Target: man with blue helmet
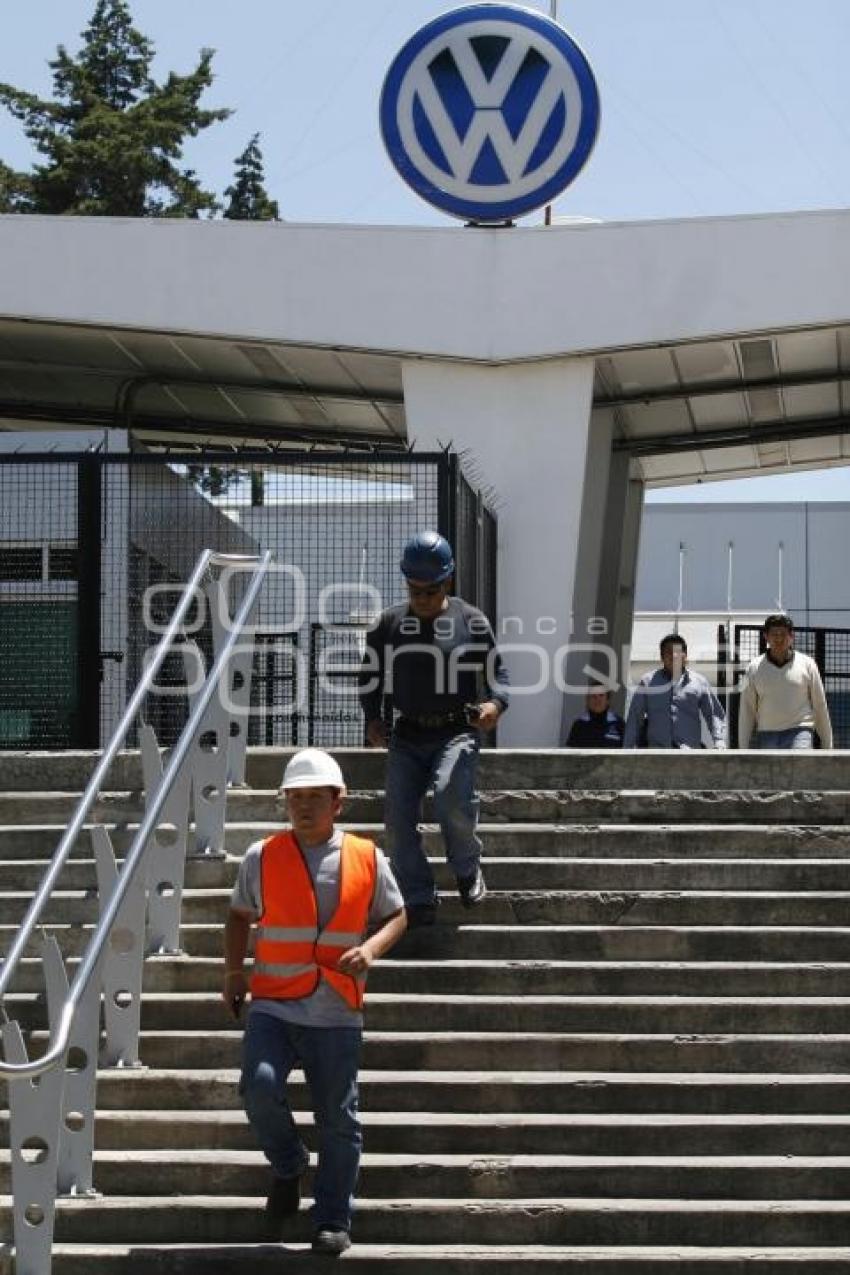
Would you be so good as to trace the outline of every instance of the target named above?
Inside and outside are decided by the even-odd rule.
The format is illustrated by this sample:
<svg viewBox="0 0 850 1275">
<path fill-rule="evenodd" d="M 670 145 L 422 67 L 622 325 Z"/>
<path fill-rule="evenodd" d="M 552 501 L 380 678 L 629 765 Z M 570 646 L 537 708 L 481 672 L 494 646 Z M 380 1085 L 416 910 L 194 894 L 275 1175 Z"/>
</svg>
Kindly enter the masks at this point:
<svg viewBox="0 0 850 1275">
<path fill-rule="evenodd" d="M 422 531 L 406 543 L 400 565 L 408 593 L 407 601 L 384 611 L 369 634 L 360 675 L 360 697 L 369 745 L 389 748 L 386 779 L 386 847 L 403 894 L 410 927 L 434 924 L 438 896 L 419 830 L 422 798 L 433 787 L 435 816 L 443 834 L 447 860 L 454 873 L 463 906 L 473 907 L 485 897 L 486 887 L 480 864 L 481 844 L 477 835 L 478 803 L 476 780 L 481 734 L 493 730 L 508 703 L 508 675 L 500 657 L 489 621 L 479 609 L 450 594 L 455 562 L 450 544 L 435 531 Z M 390 731 L 384 724 L 384 696 L 390 697 L 395 720 Z"/>
</svg>

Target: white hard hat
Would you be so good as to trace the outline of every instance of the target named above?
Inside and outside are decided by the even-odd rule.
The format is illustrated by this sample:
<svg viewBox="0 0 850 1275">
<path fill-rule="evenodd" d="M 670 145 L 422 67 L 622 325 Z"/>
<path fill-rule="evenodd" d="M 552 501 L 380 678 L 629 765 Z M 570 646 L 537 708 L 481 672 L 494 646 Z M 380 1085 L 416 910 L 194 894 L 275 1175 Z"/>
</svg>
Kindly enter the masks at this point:
<svg viewBox="0 0 850 1275">
<path fill-rule="evenodd" d="M 331 755 L 319 748 L 306 748 L 294 754 L 285 768 L 281 785 L 281 790 L 309 787 L 332 787 L 339 790 L 341 795 L 345 795 L 346 787 L 340 767 Z"/>
</svg>

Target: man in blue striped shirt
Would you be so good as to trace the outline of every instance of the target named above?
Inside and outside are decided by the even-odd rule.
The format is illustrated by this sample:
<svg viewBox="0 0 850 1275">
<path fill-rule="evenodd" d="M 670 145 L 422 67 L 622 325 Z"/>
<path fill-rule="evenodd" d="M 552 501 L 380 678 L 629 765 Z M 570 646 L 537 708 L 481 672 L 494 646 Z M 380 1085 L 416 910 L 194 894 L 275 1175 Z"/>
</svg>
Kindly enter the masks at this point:
<svg viewBox="0 0 850 1275">
<path fill-rule="evenodd" d="M 667 634 L 660 643 L 662 667 L 643 677 L 636 687 L 628 710 L 623 748 L 635 748 L 640 746 L 674 749 L 698 749 L 703 747 L 703 722 L 716 749 L 725 749 L 725 713 L 709 683 L 702 675 L 687 669 L 687 644 L 680 634 Z"/>
</svg>

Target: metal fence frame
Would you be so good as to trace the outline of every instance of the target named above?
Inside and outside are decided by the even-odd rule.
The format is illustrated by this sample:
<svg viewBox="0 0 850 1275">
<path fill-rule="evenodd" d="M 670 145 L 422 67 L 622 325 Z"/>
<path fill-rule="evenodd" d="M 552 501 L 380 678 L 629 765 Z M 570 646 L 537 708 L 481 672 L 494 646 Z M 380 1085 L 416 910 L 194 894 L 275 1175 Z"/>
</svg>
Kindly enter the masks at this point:
<svg viewBox="0 0 850 1275">
<path fill-rule="evenodd" d="M 190 451 L 171 449 L 161 453 L 130 453 L 68 452 L 0 454 L 0 480 L 13 466 L 28 466 L 27 480 L 37 501 L 39 481 L 46 491 L 50 466 L 73 466 L 76 477 L 76 555 L 76 588 L 75 717 L 67 726 L 67 738 L 40 741 L 24 736 L 20 744 L 6 741 L 1 748 L 100 748 L 107 733 L 101 710 L 101 687 L 106 677 L 118 686 L 134 682 L 141 654 L 131 634 L 134 602 L 126 586 L 127 650 L 104 634 L 104 623 L 109 624 L 111 577 L 107 576 L 103 546 L 104 509 L 116 508 L 119 475 L 142 474 L 141 482 L 155 486 L 154 471 L 176 466 L 252 472 L 254 467 L 288 476 L 329 474 L 367 477 L 371 473 L 384 482 L 396 471 L 414 486 L 414 506 L 408 507 L 412 518 L 424 499 L 429 521 L 454 545 L 457 567 L 454 590 L 468 601 L 479 606 L 496 626 L 496 578 L 497 518 L 484 496 L 464 473 L 462 458 L 448 449 L 437 453 L 338 451 L 297 450 Z M 308 712 L 307 719 L 271 722 L 251 720 L 251 741 L 297 744 L 313 738 L 315 731 Z M 313 652 L 304 648 L 310 637 L 305 629 L 295 671 L 313 667 Z M 339 728 L 347 734 L 325 738 L 329 745 L 359 742 L 350 723 Z M 255 711 L 264 703 L 257 693 L 264 680 L 262 668 L 255 667 Z M 165 743 L 171 742 L 161 720 L 165 707 L 153 712 Z M 126 553 L 129 562 L 137 549 L 128 534 Z M 177 707 L 173 708 L 175 738 L 182 721 Z M 339 504 L 334 513 L 338 535 L 340 519 L 347 515 Z M 238 546 L 223 543 L 214 545 L 220 552 L 231 552 Z M 288 717 L 274 711 L 274 702 L 269 703 L 271 718 Z M 375 510 L 379 509 L 382 497 L 374 496 Z M 0 559 L 5 542 L 0 537 Z"/>
<path fill-rule="evenodd" d="M 794 626 L 794 648 L 814 659 L 822 678 L 832 721 L 835 748 L 850 748 L 850 629 L 828 627 Z M 738 746 L 738 704 L 740 689 L 748 664 L 766 650 L 763 627 L 759 625 L 733 624 L 731 651 L 723 643 L 726 625 L 720 626 L 718 653 L 718 669 L 728 668 L 727 659 L 731 653 L 731 675 L 724 675 L 722 685 L 727 691 L 730 747 Z M 838 659 L 840 645 L 844 647 L 844 661 Z"/>
</svg>

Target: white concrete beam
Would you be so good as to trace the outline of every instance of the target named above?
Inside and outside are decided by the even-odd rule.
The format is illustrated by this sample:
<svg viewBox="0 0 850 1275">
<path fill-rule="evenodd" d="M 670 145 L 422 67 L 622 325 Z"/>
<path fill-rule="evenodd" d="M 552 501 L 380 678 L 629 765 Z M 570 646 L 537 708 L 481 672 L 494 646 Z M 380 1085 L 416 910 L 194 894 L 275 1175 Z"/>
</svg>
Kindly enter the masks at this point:
<svg viewBox="0 0 850 1275">
<path fill-rule="evenodd" d="M 176 220 L 0 216 L 1 316 L 487 361 L 535 359 L 677 341 L 850 322 L 850 210 L 809 213 L 574 226 L 497 229 L 330 226 Z"/>
</svg>

